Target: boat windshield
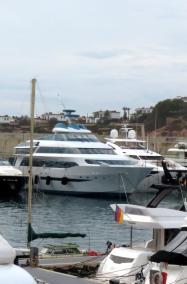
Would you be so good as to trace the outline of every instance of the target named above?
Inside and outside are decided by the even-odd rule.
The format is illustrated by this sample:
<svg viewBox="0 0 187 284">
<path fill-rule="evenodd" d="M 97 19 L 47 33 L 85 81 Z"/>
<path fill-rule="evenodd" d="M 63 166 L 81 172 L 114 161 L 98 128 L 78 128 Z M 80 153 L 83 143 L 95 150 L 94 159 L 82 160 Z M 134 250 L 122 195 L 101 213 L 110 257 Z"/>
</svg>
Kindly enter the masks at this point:
<svg viewBox="0 0 187 284">
<path fill-rule="evenodd" d="M 87 142 L 99 142 L 98 138 L 95 135 L 87 133 L 54 133 L 56 134 L 51 134 L 45 135 L 39 138 L 38 140 L 47 140 L 64 141 L 70 141 Z"/>
<path fill-rule="evenodd" d="M 157 194 L 158 204 L 153 202 L 151 207 L 156 207 L 154 206 L 161 208 L 166 208 L 180 210 L 184 204 L 184 200 L 187 196 L 186 190 L 181 192 L 182 191 L 175 189 L 177 190 L 166 190 L 164 194 L 160 193 L 159 198 L 158 200 L 158 197 L 157 192 L 147 193 L 144 194 L 140 193 L 133 193 L 129 198 L 130 203 L 140 205 L 147 206 Z"/>
<path fill-rule="evenodd" d="M 10 166 L 10 164 L 8 160 L 4 159 L 0 159 L 0 166 Z"/>
<path fill-rule="evenodd" d="M 134 258 L 125 257 L 117 256 L 113 254 L 112 255 L 111 253 L 110 258 L 114 263 L 119 264 L 126 263 L 130 263 L 134 261 Z"/>
</svg>

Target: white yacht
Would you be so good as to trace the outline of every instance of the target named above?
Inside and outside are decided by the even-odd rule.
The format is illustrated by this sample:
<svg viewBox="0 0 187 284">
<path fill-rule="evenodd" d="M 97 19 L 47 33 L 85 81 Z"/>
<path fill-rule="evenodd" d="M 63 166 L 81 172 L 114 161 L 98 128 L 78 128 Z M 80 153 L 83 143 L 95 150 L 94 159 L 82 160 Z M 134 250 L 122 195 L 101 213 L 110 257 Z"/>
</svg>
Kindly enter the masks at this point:
<svg viewBox="0 0 187 284">
<path fill-rule="evenodd" d="M 128 157 L 123 157 L 116 154 L 110 146 L 100 141 L 87 129 L 83 125 L 58 123 L 54 128 L 52 134 L 45 135 L 38 139 L 33 141 L 33 168 L 32 166 L 34 188 L 48 193 L 91 196 L 118 196 L 124 196 L 135 189 L 141 180 L 151 172 L 152 166 L 145 167 L 142 162 Z M 15 167 L 21 170 L 24 174 L 28 174 L 30 141 L 15 146 Z"/>
<path fill-rule="evenodd" d="M 187 142 L 179 142 L 172 147 L 168 149 L 168 157 L 172 158 L 175 161 L 179 163 L 185 167 L 187 167 Z"/>
<path fill-rule="evenodd" d="M 145 191 L 152 191 L 152 185 L 159 184 L 165 184 L 170 183 L 170 180 L 165 172 L 163 168 L 163 161 L 165 161 L 165 164 L 172 178 L 176 180 L 180 178 L 182 179 L 182 175 L 184 176 L 187 171 L 186 168 L 181 165 L 173 160 L 167 159 L 158 153 L 148 149 L 147 142 L 144 140 L 137 139 L 135 131 L 131 128 L 126 125 L 119 129 L 121 130 L 112 129 L 110 133 L 110 137 L 106 138 L 107 142 L 107 145 L 111 146 L 115 152 L 119 155 L 123 155 L 142 161 L 145 167 L 148 165 L 152 164 L 153 168 L 150 174 L 141 181 L 138 186 L 138 190 Z"/>
<path fill-rule="evenodd" d="M 22 171 L 12 166 L 8 160 L 3 158 L 0 158 L 0 186 L 1 190 L 0 192 L 0 196 L 5 196 L 17 194 L 25 184 L 26 182 L 26 177 L 27 176 L 23 175 Z"/>
</svg>

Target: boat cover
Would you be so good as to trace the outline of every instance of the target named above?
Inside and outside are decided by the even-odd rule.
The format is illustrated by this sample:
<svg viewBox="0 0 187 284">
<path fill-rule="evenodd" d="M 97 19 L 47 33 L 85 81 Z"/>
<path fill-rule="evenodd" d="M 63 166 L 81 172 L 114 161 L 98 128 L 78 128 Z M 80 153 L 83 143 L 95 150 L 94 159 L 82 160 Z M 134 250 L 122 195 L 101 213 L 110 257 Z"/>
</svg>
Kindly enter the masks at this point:
<svg viewBox="0 0 187 284">
<path fill-rule="evenodd" d="M 164 247 L 164 248 L 153 255 L 151 256 L 150 261 L 160 263 L 160 262 L 164 262 L 169 264 L 178 265 L 187 265 L 187 231 L 182 231 L 178 234 L 177 234 L 175 238 Z"/>
<path fill-rule="evenodd" d="M 184 212 L 173 209 L 161 208 L 148 208 L 144 206 L 127 204 L 112 204 L 111 207 L 116 213 L 116 208 L 120 208 L 122 210 L 123 214 L 123 223 L 137 228 L 161 229 L 167 229 L 180 228 L 183 226 L 184 222 L 184 218 L 187 217 L 187 212 Z"/>
</svg>

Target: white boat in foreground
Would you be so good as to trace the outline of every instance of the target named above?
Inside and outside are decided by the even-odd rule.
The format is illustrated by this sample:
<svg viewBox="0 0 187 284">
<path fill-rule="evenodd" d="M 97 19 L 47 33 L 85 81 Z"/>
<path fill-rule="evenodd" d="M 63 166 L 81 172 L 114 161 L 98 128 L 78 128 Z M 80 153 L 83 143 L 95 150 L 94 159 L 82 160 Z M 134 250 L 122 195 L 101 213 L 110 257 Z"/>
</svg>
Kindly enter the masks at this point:
<svg viewBox="0 0 187 284">
<path fill-rule="evenodd" d="M 11 247 L 7 241 L 0 235 L 0 283 L 5 284 L 13 284 L 17 283 L 22 284 L 35 284 L 37 283 L 34 279 L 27 271 L 20 267 L 14 264 L 14 260 L 16 256 L 16 253 L 15 249 Z"/>
<path fill-rule="evenodd" d="M 69 124 L 59 123 L 54 128 L 52 134 L 45 135 L 33 142 L 33 163 L 32 168 L 34 189 L 48 193 L 73 195 L 82 196 L 113 196 L 122 197 L 136 189 L 139 182 L 147 176 L 152 171 L 152 166 L 145 166 L 139 161 L 128 157 L 117 155 L 110 146 L 103 143 L 84 126 L 76 124 Z M 15 146 L 15 167 L 21 170 L 24 174 L 28 174 L 29 166 L 29 159 L 30 141 Z"/>
<path fill-rule="evenodd" d="M 142 274 L 142 269 L 146 266 L 148 262 L 150 257 L 157 251 L 163 248 L 168 241 L 172 238 L 172 234 L 176 233 L 175 229 L 180 229 L 184 221 L 184 218 L 187 217 L 187 212 L 184 212 L 172 209 L 160 208 L 149 208 L 142 206 L 123 204 L 114 204 L 110 206 L 115 211 L 115 215 L 119 217 L 121 213 L 121 221 L 133 228 L 152 229 L 153 231 L 153 240 L 147 241 L 145 246 L 119 247 L 113 249 L 100 264 L 97 274 L 97 279 L 101 281 L 108 281 L 111 283 L 123 283 L 128 284 L 137 283 L 135 282 Z"/>
</svg>

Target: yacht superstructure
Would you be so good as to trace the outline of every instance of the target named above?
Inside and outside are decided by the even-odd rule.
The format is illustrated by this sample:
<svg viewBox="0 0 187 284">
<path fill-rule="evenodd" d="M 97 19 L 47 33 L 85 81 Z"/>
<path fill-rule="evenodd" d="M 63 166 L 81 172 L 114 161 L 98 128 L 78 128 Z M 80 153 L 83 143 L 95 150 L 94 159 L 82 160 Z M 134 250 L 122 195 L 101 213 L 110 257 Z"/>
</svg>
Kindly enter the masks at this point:
<svg viewBox="0 0 187 284">
<path fill-rule="evenodd" d="M 96 196 L 113 196 L 117 195 L 126 196 L 126 193 L 132 192 L 143 178 L 149 174 L 151 170 L 151 166 L 146 167 L 139 161 L 130 158 L 117 155 L 110 146 L 98 140 L 96 136 L 92 134 L 90 130 L 81 125 L 75 124 L 70 124 L 58 123 L 54 128 L 52 133 L 33 141 L 33 178 L 34 188 L 45 192 L 59 194 Z M 28 141 L 15 146 L 15 166 L 20 169 L 26 174 L 28 173 L 29 163 L 29 158 L 30 142 Z"/>
</svg>

